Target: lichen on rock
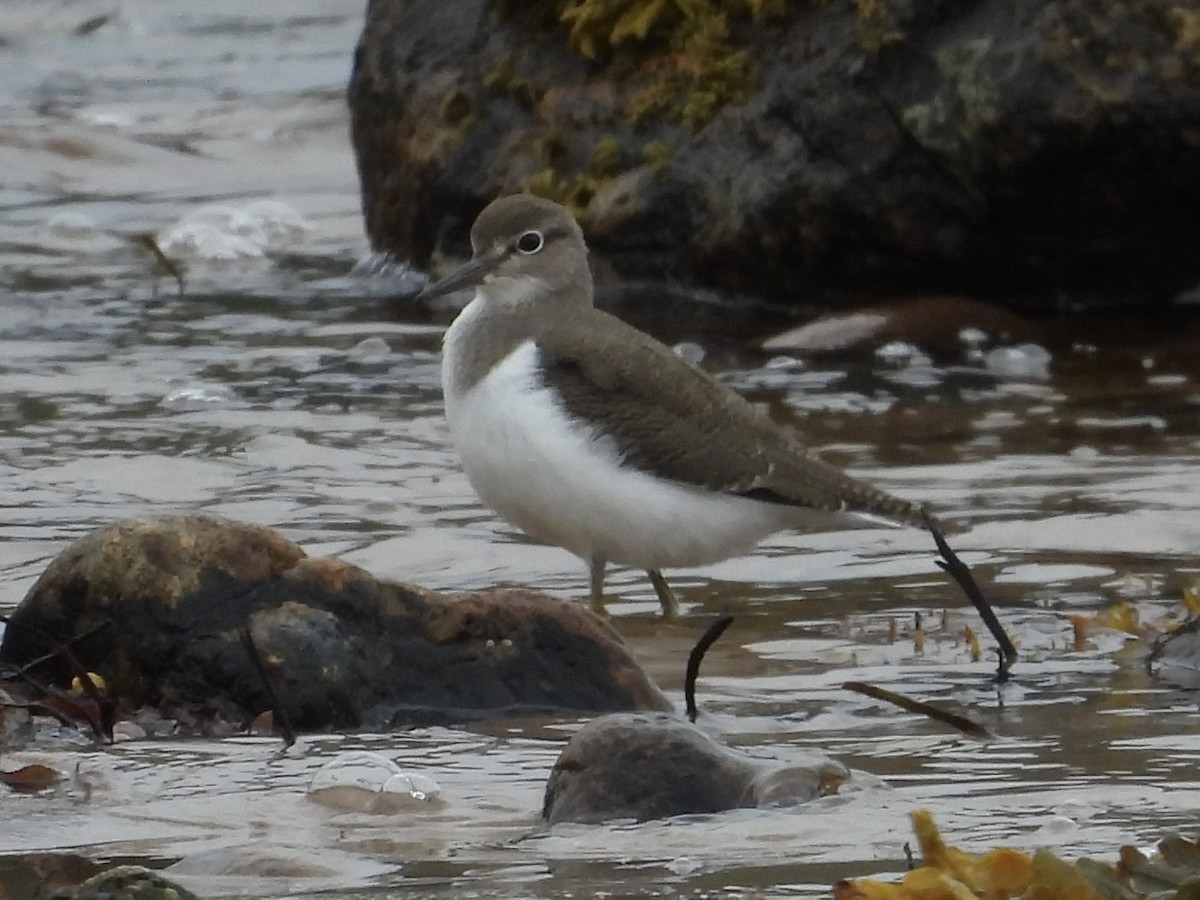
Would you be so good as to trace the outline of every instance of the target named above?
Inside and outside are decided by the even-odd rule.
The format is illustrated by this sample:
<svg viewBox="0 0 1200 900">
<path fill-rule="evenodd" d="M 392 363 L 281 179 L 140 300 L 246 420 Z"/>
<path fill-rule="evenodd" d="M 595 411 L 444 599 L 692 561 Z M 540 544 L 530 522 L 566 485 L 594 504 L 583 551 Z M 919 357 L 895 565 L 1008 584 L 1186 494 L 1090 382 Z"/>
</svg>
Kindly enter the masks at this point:
<svg viewBox="0 0 1200 900">
<path fill-rule="evenodd" d="M 427 266 L 435 249 L 465 254 L 470 224 L 485 204 L 499 195 L 528 189 L 564 203 L 579 214 L 604 278 L 693 288 L 776 302 L 851 304 L 904 295 L 956 294 L 1027 308 L 1056 309 L 1064 295 L 1073 303 L 1162 305 L 1186 296 L 1200 280 L 1194 236 L 1200 229 L 1200 188 L 1193 123 L 1200 114 L 1200 32 L 1194 12 L 1174 0 L 1033 3 L 915 4 L 892 0 L 538 0 L 527 5 L 507 0 L 371 0 L 348 94 L 368 232 L 374 248 Z M 639 192 L 631 203 L 609 204 L 614 184 Z M 603 197 L 605 226 L 592 228 Z"/>
</svg>

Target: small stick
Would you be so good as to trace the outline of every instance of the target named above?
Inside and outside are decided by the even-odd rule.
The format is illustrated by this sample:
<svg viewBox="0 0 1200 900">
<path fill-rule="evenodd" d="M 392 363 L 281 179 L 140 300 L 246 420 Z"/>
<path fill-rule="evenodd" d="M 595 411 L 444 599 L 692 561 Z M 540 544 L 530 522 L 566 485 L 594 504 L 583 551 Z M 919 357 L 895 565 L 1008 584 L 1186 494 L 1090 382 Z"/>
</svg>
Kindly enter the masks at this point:
<svg viewBox="0 0 1200 900">
<path fill-rule="evenodd" d="M 985 728 L 967 717 L 941 709 L 932 705 L 871 684 L 860 682 L 844 682 L 842 688 L 894 704 L 910 712 L 916 713 L 951 726 L 969 736 L 984 739 L 992 737 L 991 733 Z"/>
<path fill-rule="evenodd" d="M 689 655 L 686 668 L 684 689 L 686 710 L 689 721 L 695 722 L 698 712 L 695 700 L 695 684 L 698 676 L 701 663 L 706 652 L 733 622 L 733 616 L 725 616 L 712 623 L 698 641 Z"/>
<path fill-rule="evenodd" d="M 245 626 L 240 633 L 241 641 L 250 659 L 262 681 L 274 710 L 274 718 L 285 744 L 284 749 L 290 748 L 296 742 L 297 736 L 291 725 L 289 717 L 280 702 L 268 673 L 252 637 L 249 627 Z"/>
<path fill-rule="evenodd" d="M 950 575 L 974 606 L 999 646 L 1000 660 L 997 677 L 1000 682 L 1007 681 L 1011 667 L 1018 660 L 1018 653 L 999 621 L 992 607 L 980 590 L 969 569 L 951 549 L 931 516 L 925 512 L 925 523 L 934 540 L 942 559 L 936 560 L 936 564 Z"/>
<path fill-rule="evenodd" d="M 152 233 L 142 233 L 134 236 L 133 241 L 136 245 L 148 251 L 155 261 L 158 269 L 168 274 L 176 281 L 179 297 L 183 297 L 185 293 L 185 277 L 181 265 L 168 257 L 162 250 Z"/>
<path fill-rule="evenodd" d="M 62 641 L 38 628 L 21 623 L 15 623 L 16 627 L 32 632 L 45 642 L 55 644 L 54 649 L 21 665 L 15 672 L 19 675 L 23 675 L 29 670 L 60 655 L 64 656 L 73 672 L 73 677 L 78 677 L 85 682 L 84 691 L 94 700 L 100 700 L 95 687 L 88 675 L 86 668 L 70 649 L 71 645 L 82 641 L 97 634 L 111 626 L 112 620 L 107 620 L 92 628 Z M 9 627 L 15 625 L 8 616 L 0 615 L 0 621 Z"/>
</svg>

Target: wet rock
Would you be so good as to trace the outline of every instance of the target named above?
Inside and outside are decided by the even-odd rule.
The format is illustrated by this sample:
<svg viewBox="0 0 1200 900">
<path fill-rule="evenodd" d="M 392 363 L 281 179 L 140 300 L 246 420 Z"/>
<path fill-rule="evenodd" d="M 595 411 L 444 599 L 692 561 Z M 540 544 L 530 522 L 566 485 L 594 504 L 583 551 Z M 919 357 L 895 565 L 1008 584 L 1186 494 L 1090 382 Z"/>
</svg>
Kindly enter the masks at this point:
<svg viewBox="0 0 1200 900">
<path fill-rule="evenodd" d="M 289 890 L 300 894 L 298 882 L 303 879 L 324 879 L 335 878 L 340 874 L 337 868 L 313 858 L 312 848 L 264 846 L 260 844 L 214 847 L 189 854 L 166 869 L 174 877 L 182 877 L 194 884 L 201 885 L 214 878 L 259 878 L 286 879 L 290 884 Z M 249 892 L 243 892 L 241 896 L 246 897 Z M 324 851 L 322 857 L 329 858 Z"/>
<path fill-rule="evenodd" d="M 55 892 L 65 892 L 101 871 L 103 866 L 83 856 L 70 853 L 34 852 L 17 854 L 10 853 L 0 854 L 0 897 L 8 898 L 29 897 L 45 898 Z"/>
<path fill-rule="evenodd" d="M 763 349 L 805 353 L 845 352 L 860 349 L 873 349 L 895 341 L 905 342 L 944 356 L 961 356 L 965 350 L 982 345 L 1028 339 L 1042 332 L 1040 325 L 994 304 L 958 297 L 944 296 L 906 299 L 827 314 L 805 324 L 770 337 L 761 343 Z"/>
<path fill-rule="evenodd" d="M 1200 688 L 1200 616 L 1195 616 L 1155 641 L 1148 660 L 1152 671 L 1167 681 L 1189 688 Z"/>
<path fill-rule="evenodd" d="M 104 870 L 73 888 L 63 889 L 49 895 L 47 900 L 198 900 L 195 894 L 172 882 L 155 871 L 136 865 L 124 865 Z"/>
<path fill-rule="evenodd" d="M 393 726 L 537 711 L 602 711 L 668 708 L 668 702 L 634 661 L 616 631 L 581 606 L 526 590 L 512 589 L 450 597 L 402 583 L 380 580 L 345 561 L 307 558 L 301 548 L 269 529 L 205 515 L 121 521 L 83 537 L 56 557 L 13 614 L 0 647 L 0 662 L 17 667 L 50 653 L 33 671 L 51 682 L 66 686 L 81 668 L 102 674 L 112 695 L 126 707 L 148 705 L 198 726 L 222 720 L 241 726 L 274 704 L 241 638 L 247 628 L 287 717 L 300 730 Z M 70 655 L 52 651 L 74 638 Z"/>
<path fill-rule="evenodd" d="M 833 793 L 850 777 L 847 769 L 832 759 L 818 757 L 803 765 L 782 767 L 776 763 L 750 758 L 725 746 L 694 725 L 667 714 L 611 714 L 588 723 L 572 737 L 554 765 L 545 793 L 543 816 L 549 823 L 570 822 L 592 823 L 615 819 L 645 820 L 686 814 L 711 813 L 737 808 L 795 805 Z"/>
<path fill-rule="evenodd" d="M 692 4 L 701 12 L 683 17 L 671 3 L 632 23 L 629 4 L 510 3 L 503 0 L 371 0 L 348 91 L 367 230 L 374 248 L 426 266 L 438 246 L 466 255 L 468 226 L 488 200 L 527 188 L 566 202 L 581 213 L 598 261 L 610 264 L 621 279 L 652 278 L 763 296 L 811 298 L 827 291 L 882 295 L 949 292 L 1004 298 L 1052 310 L 1062 292 L 1099 305 L 1168 300 L 1200 282 L 1194 235 L 1200 231 L 1200 168 L 1195 165 L 1200 97 L 1200 12 L 1176 0 L 986 0 L 971 4 L 893 0 L 848 4 Z"/>
<path fill-rule="evenodd" d="M 7 749 L 12 745 L 19 743 L 24 736 L 32 729 L 32 717 L 28 709 L 18 705 L 19 701 L 15 695 L 0 687 L 0 751 Z"/>
</svg>

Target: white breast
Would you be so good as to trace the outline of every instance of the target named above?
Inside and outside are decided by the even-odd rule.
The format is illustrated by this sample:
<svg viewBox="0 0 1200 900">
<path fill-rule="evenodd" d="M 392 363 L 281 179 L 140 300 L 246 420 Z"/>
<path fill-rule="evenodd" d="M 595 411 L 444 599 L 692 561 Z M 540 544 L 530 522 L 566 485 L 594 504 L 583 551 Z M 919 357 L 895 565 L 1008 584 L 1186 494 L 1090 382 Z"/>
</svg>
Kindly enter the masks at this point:
<svg viewBox="0 0 1200 900">
<path fill-rule="evenodd" d="M 652 569 L 708 563 L 746 552 L 765 535 L 784 527 L 786 511 L 766 503 L 714 493 L 664 480 L 623 466 L 615 443 L 594 429 L 572 419 L 538 376 L 538 350 L 532 342 L 523 343 L 476 384 L 463 390 L 452 377 L 461 339 L 470 327 L 473 311 L 468 307 L 447 333 L 443 371 L 447 419 L 467 477 L 485 504 L 532 537 L 564 547 L 587 560 L 599 555 L 614 563 Z"/>
</svg>

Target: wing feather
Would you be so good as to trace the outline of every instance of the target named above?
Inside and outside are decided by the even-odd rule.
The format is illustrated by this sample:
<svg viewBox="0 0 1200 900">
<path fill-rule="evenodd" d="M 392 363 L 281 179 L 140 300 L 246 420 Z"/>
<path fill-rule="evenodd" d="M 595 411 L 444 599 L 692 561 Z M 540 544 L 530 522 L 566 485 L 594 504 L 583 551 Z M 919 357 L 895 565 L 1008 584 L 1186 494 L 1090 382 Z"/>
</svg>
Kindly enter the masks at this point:
<svg viewBox="0 0 1200 900">
<path fill-rule="evenodd" d="M 560 395 L 569 416 L 597 425 L 612 438 L 626 463 L 664 478 L 718 492 L 745 496 L 773 503 L 830 511 L 862 512 L 922 525 L 922 508 L 850 476 L 813 456 L 794 433 L 776 424 L 753 405 L 642 332 L 596 309 L 587 314 L 547 328 L 536 338 L 543 381 Z"/>
</svg>

